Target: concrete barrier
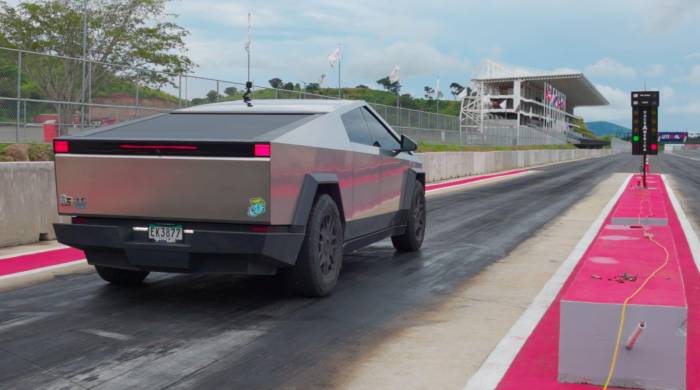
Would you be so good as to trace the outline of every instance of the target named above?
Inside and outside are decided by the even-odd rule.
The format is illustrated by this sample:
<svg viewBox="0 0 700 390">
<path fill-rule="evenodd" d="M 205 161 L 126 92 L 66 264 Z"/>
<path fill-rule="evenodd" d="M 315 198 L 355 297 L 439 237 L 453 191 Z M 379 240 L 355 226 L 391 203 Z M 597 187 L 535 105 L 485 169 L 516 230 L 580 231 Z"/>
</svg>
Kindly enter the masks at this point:
<svg viewBox="0 0 700 390">
<path fill-rule="evenodd" d="M 42 239 L 54 239 L 52 224 L 59 220 L 56 210 L 55 184 L 53 162 L 6 162 L 0 164 L 0 246 L 17 245 L 36 242 Z"/>
<path fill-rule="evenodd" d="M 56 212 L 55 181 L 52 162 L 13 162 L 0 164 L 0 247 L 30 243 L 45 239 L 55 238 L 51 224 L 60 220 Z M 429 182 L 453 178 L 501 171 L 555 162 L 566 161 L 589 157 L 598 157 L 614 153 L 612 150 L 534 150 L 528 151 L 470 152 L 438 152 L 417 154 L 423 163 Z"/>
<path fill-rule="evenodd" d="M 585 158 L 606 156 L 619 152 L 611 149 L 562 149 L 560 150 L 535 150 L 513 151 L 475 152 L 441 152 L 419 153 L 417 155 L 424 165 L 428 182 L 432 182 L 447 179 L 495 172 L 528 167 L 545 164 L 568 161 Z"/>
</svg>

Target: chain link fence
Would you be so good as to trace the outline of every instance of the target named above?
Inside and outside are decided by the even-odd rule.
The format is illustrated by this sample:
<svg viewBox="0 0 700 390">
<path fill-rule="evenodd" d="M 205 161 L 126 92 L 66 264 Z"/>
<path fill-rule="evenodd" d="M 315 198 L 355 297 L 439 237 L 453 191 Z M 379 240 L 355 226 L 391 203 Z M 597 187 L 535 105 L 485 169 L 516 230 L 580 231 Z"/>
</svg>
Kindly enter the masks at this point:
<svg viewBox="0 0 700 390">
<path fill-rule="evenodd" d="M 71 134 L 84 129 L 102 126 L 170 111 L 176 108 L 223 101 L 241 99 L 245 88 L 244 83 L 203 77 L 187 74 L 172 74 L 141 68 L 5 48 L 0 48 L 0 142 L 46 142 L 56 135 Z M 459 117 L 368 102 L 396 130 L 422 142 L 473 145 L 537 145 L 567 142 L 559 138 L 531 128 L 509 129 L 495 129 L 485 128 L 483 133 L 470 134 L 460 130 Z M 338 99 L 339 97 L 292 90 L 254 86 L 252 99 Z"/>
</svg>

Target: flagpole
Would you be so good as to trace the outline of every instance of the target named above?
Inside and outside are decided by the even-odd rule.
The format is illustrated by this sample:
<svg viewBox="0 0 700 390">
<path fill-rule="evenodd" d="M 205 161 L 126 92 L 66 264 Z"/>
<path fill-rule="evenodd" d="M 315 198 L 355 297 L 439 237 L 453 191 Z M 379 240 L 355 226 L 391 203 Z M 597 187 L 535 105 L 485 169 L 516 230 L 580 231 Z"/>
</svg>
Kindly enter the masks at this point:
<svg viewBox="0 0 700 390">
<path fill-rule="evenodd" d="M 243 101 L 247 106 L 252 107 L 252 100 L 251 96 L 252 91 L 251 70 L 251 51 L 252 47 L 251 28 L 251 11 L 248 14 L 248 26 L 246 42 L 245 48 L 247 53 L 247 72 L 246 91 L 243 96 Z"/>
<path fill-rule="evenodd" d="M 338 96 L 342 98 L 341 87 L 341 70 L 342 54 L 338 59 Z M 338 47 L 340 51 L 340 49 L 341 45 L 339 42 Z"/>
</svg>

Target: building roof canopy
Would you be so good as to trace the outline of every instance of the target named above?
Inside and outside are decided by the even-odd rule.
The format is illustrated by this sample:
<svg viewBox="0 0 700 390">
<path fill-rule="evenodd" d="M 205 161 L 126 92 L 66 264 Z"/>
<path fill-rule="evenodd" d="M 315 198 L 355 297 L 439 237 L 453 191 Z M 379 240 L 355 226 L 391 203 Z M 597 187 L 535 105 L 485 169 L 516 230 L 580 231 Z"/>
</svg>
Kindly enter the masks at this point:
<svg viewBox="0 0 700 390">
<path fill-rule="evenodd" d="M 544 83 L 548 83 L 558 90 L 566 95 L 567 102 L 567 106 L 572 109 L 578 106 L 600 106 L 610 104 L 607 100 L 587 78 L 582 73 L 554 74 L 528 75 L 519 76 L 515 75 L 500 77 L 477 77 L 472 80 L 481 83 L 512 81 L 518 80 L 525 81 L 535 84 L 542 88 Z"/>
</svg>

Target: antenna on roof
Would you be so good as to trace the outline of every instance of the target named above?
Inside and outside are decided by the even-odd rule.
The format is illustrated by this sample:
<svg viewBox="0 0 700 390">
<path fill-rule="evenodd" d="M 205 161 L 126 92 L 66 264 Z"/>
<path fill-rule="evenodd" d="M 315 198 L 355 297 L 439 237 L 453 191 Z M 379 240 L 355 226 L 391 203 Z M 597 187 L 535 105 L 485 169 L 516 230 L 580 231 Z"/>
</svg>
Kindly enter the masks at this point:
<svg viewBox="0 0 700 390">
<path fill-rule="evenodd" d="M 252 100 L 251 96 L 253 86 L 251 81 L 250 60 L 252 44 L 251 27 L 251 13 L 249 10 L 248 17 L 248 25 L 246 41 L 244 46 L 247 53 L 247 80 L 245 85 L 246 91 L 243 96 L 243 101 L 248 107 L 252 107 Z"/>
</svg>

